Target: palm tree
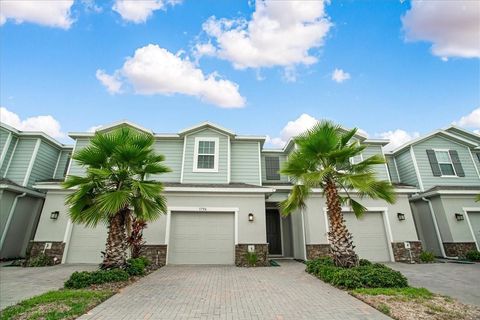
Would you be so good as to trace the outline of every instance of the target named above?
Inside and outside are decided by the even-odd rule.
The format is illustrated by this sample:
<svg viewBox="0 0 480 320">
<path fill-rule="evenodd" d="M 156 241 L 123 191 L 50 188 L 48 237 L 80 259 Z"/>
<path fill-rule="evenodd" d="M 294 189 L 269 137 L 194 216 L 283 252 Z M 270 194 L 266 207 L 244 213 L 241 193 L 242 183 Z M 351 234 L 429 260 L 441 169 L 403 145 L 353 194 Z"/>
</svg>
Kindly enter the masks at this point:
<svg viewBox="0 0 480 320">
<path fill-rule="evenodd" d="M 82 166 L 86 168 L 86 176 L 68 176 L 63 184 L 64 188 L 70 188 L 74 190 L 66 199 L 66 203 L 69 207 L 69 215 L 74 223 L 80 223 L 90 227 L 96 227 L 101 221 L 108 226 L 108 232 L 102 268 L 122 267 L 126 262 L 127 239 L 126 230 L 133 218 L 143 221 L 153 221 L 166 211 L 166 198 L 162 195 L 163 187 L 161 182 L 148 180 L 148 176 L 167 172 L 171 170 L 163 165 L 164 156 L 155 153 L 153 147 L 155 140 L 153 135 L 139 132 L 128 127 L 123 127 L 107 133 L 96 133 L 88 146 L 75 153 L 72 158 Z"/>
<path fill-rule="evenodd" d="M 358 257 L 355 252 L 351 234 L 346 227 L 341 208 L 343 204 L 349 205 L 357 218 L 365 214 L 366 208 L 351 197 L 351 193 L 356 192 L 359 198 L 369 197 L 375 199 L 382 199 L 390 203 L 395 203 L 395 195 L 391 183 L 387 181 L 380 181 L 376 179 L 373 165 L 385 164 L 385 159 L 379 155 L 372 156 L 358 163 L 352 163 L 351 159 L 361 154 L 366 147 L 351 139 L 356 135 L 357 129 L 347 131 L 329 121 L 323 121 L 318 123 L 311 129 L 295 138 L 296 149 L 291 154 L 281 170 L 282 174 L 289 176 L 294 185 L 287 199 L 280 204 L 283 214 L 287 215 L 299 208 L 304 208 L 306 200 L 314 188 L 322 188 L 328 209 L 329 231 L 328 235 L 332 254 L 335 264 L 342 267 L 352 267 L 358 265 Z M 344 191 L 344 196 L 340 196 L 340 191 Z"/>
</svg>

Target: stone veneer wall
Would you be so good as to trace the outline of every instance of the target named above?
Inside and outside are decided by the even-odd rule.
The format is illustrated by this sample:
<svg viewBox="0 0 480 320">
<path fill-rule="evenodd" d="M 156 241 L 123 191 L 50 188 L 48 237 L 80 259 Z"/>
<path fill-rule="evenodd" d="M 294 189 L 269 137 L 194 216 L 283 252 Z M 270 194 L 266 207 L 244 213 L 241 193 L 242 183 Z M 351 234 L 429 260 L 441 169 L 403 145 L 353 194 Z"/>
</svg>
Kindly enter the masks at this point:
<svg viewBox="0 0 480 320">
<path fill-rule="evenodd" d="M 476 245 L 474 242 L 445 242 L 443 243 L 445 251 L 445 254 L 450 257 L 465 257 L 467 252 L 475 250 L 477 250 Z"/>
<path fill-rule="evenodd" d="M 142 245 L 141 255 L 144 256 L 149 259 L 154 266 L 159 267 L 166 265 L 167 245 Z"/>
<path fill-rule="evenodd" d="M 30 248 L 27 251 L 27 259 L 35 257 L 43 253 L 43 252 L 54 261 L 55 264 L 58 264 L 62 262 L 62 258 L 65 247 L 65 242 L 58 242 L 40 241 L 36 242 L 32 241 L 29 245 Z M 47 249 L 44 251 L 45 243 L 52 243 L 51 249 Z"/>
<path fill-rule="evenodd" d="M 307 244 L 306 247 L 306 252 L 307 260 L 312 260 L 321 257 L 327 256 L 331 256 L 330 245 L 328 244 Z"/>
<path fill-rule="evenodd" d="M 240 267 L 245 267 L 250 266 L 246 258 L 246 255 L 248 251 L 248 245 L 255 245 L 255 251 L 257 255 L 257 262 L 256 266 L 269 266 L 268 255 L 268 244 L 237 244 L 235 247 L 235 264 Z"/>
<path fill-rule="evenodd" d="M 422 245 L 420 241 L 408 241 L 410 244 L 410 249 L 405 248 L 404 242 L 392 242 L 392 246 L 395 262 L 402 262 L 409 263 L 412 261 L 419 263 L 420 261 L 420 255 L 422 251 Z"/>
</svg>

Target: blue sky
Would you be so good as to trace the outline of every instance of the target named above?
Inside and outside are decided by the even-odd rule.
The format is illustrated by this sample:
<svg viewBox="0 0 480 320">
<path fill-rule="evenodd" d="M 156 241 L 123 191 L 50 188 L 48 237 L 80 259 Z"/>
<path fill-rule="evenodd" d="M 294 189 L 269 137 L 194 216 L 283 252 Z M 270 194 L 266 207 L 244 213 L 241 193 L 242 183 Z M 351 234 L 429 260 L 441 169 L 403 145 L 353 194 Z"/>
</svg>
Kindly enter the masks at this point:
<svg viewBox="0 0 480 320">
<path fill-rule="evenodd" d="M 283 9 L 278 3 L 245 1 L 166 1 L 154 0 L 124 4 L 113 1 L 65 1 L 56 8 L 61 1 L 31 2 L 38 10 L 34 13 L 7 0 L 2 2 L 0 21 L 0 103 L 3 121 L 24 129 L 43 129 L 63 142 L 70 142 L 64 134 L 71 131 L 85 131 L 92 127 L 126 119 L 159 132 L 175 132 L 207 119 L 242 134 L 262 134 L 270 136 L 269 143 L 278 146 L 290 135 L 307 126 L 315 119 L 328 118 L 348 127 L 359 127 L 373 137 L 384 137 L 402 141 L 454 122 L 473 130 L 480 130 L 480 6 L 478 2 L 429 1 L 425 4 L 406 1 L 345 1 L 319 2 L 311 8 L 301 8 L 306 2 L 283 3 Z M 272 23 L 273 30 L 265 29 L 264 22 Z M 335 80 L 331 76 L 337 68 Z"/>
</svg>

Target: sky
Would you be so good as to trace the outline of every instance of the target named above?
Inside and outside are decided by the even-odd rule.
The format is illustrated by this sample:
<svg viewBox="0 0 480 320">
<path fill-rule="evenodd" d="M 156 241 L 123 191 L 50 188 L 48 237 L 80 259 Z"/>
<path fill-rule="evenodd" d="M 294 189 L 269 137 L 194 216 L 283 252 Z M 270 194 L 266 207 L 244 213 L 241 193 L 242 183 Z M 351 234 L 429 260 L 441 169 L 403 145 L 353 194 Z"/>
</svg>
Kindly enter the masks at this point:
<svg viewBox="0 0 480 320">
<path fill-rule="evenodd" d="M 124 118 L 156 132 L 176 132 L 204 121 L 211 121 L 240 134 L 266 135 L 268 147 L 280 147 L 293 135 L 298 134 L 321 119 L 329 119 L 347 127 L 356 127 L 370 137 L 391 139 L 390 149 L 418 136 L 453 123 L 480 134 L 480 1 L 429 1 L 365 0 L 324 1 L 106 0 L 74 0 L 28 1 L 0 0 L 0 120 L 21 130 L 40 130 L 65 143 L 72 144 L 67 132 L 88 131 Z"/>
</svg>

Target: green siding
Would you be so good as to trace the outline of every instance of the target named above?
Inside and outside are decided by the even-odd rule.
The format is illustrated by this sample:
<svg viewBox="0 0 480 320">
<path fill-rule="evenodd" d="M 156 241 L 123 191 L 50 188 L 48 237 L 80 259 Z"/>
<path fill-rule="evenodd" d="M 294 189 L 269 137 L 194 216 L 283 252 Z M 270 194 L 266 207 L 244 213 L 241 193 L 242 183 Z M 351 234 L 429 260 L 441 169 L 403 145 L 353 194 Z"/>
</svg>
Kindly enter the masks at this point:
<svg viewBox="0 0 480 320">
<path fill-rule="evenodd" d="M 81 167 L 78 162 L 74 160 L 71 161 L 71 166 L 68 173 L 69 175 L 84 176 L 86 171 L 85 172 L 85 168 Z M 74 152 L 77 152 L 82 149 L 89 145 L 89 139 L 87 138 L 77 138 L 74 150 Z"/>
<path fill-rule="evenodd" d="M 157 140 L 154 146 L 154 149 L 156 153 L 164 155 L 165 159 L 164 164 L 172 170 L 172 172 L 167 173 L 160 175 L 154 175 L 149 178 L 153 179 L 157 179 L 161 181 L 168 182 L 180 182 L 183 150 L 183 140 Z"/>
<path fill-rule="evenodd" d="M 258 185 L 260 184 L 259 162 L 259 142 L 255 141 L 233 141 L 231 144 L 231 182 L 237 182 Z"/>
<path fill-rule="evenodd" d="M 395 158 L 400 177 L 400 181 L 403 183 L 419 187 L 418 181 L 414 167 L 413 160 L 410 153 L 410 149 L 406 149 L 406 150 L 399 154 L 394 156 Z"/>
<path fill-rule="evenodd" d="M 394 157 L 391 155 L 387 155 L 385 156 L 387 163 L 387 165 L 392 183 L 399 183 L 400 181 L 397 170 L 395 164 Z"/>
<path fill-rule="evenodd" d="M 54 179 L 63 179 L 65 176 L 65 172 L 68 166 L 70 157 L 71 156 L 71 152 L 70 150 L 66 151 L 65 150 L 61 152 L 60 158 L 58 161 L 58 165 L 55 174 Z"/>
<path fill-rule="evenodd" d="M 1 154 L 6 146 L 6 144 L 8 137 L 10 133 L 11 132 L 3 128 L 0 128 L 0 154 Z"/>
<path fill-rule="evenodd" d="M 283 165 L 287 159 L 287 157 L 285 154 L 273 152 L 267 152 L 262 152 L 261 157 L 262 155 L 262 162 L 261 160 L 262 168 L 261 172 L 262 176 L 262 181 L 265 182 L 269 183 L 276 182 L 283 182 L 281 183 L 289 182 L 288 177 L 284 175 L 280 175 L 280 180 L 268 180 L 267 181 L 266 176 L 265 157 L 268 156 L 278 156 L 279 158 L 280 169 L 282 169 Z"/>
<path fill-rule="evenodd" d="M 1 168 L 0 171 L 0 176 L 3 177 L 4 175 L 10 159 L 12 155 L 16 143 L 18 139 L 18 137 L 14 136 L 12 136 L 11 142 L 8 149 L 5 157 Z"/>
<path fill-rule="evenodd" d="M 472 152 L 472 155 L 474 158 L 475 163 L 478 170 L 480 171 L 480 152 Z"/>
<path fill-rule="evenodd" d="M 366 149 L 362 152 L 363 157 L 363 161 L 364 160 L 372 156 L 377 155 L 383 156 L 381 146 L 377 145 L 367 145 Z M 377 179 L 384 180 L 389 180 L 389 176 L 387 170 L 387 168 L 385 164 L 380 164 L 382 165 L 374 165 L 373 167 L 375 171 Z"/>
<path fill-rule="evenodd" d="M 420 143 L 413 146 L 413 148 L 417 162 L 424 189 L 426 190 L 435 186 L 476 186 L 480 185 L 480 179 L 475 169 L 468 147 L 443 137 L 435 136 Z M 465 177 L 434 177 L 430 166 L 426 152 L 427 149 L 440 149 L 457 150 L 463 169 L 465 173 Z"/>
<path fill-rule="evenodd" d="M 19 139 L 15 152 L 13 156 L 11 164 L 7 173 L 5 177 L 18 184 L 23 184 L 24 179 L 27 172 L 28 168 L 36 143 L 38 139 Z"/>
<path fill-rule="evenodd" d="M 228 137 L 225 135 L 210 129 L 205 129 L 186 136 L 186 143 L 184 165 L 183 183 L 228 183 Z M 218 172 L 193 172 L 195 140 L 196 137 L 210 137 L 219 138 L 219 153 Z"/>
<path fill-rule="evenodd" d="M 59 149 L 44 141 L 42 141 L 39 148 L 32 170 L 27 186 L 32 186 L 35 182 L 54 178 L 53 176 L 60 151 Z"/>
</svg>

